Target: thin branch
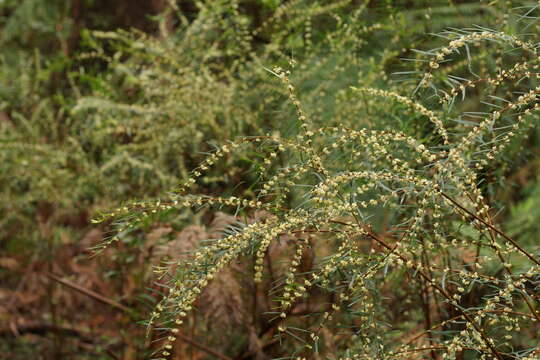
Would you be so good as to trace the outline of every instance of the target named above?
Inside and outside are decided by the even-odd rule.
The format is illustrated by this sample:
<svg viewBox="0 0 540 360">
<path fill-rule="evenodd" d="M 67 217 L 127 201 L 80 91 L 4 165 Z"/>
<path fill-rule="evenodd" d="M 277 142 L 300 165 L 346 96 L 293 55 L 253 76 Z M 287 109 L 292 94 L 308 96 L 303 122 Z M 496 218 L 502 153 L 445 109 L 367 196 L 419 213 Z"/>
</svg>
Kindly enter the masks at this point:
<svg viewBox="0 0 540 360">
<path fill-rule="evenodd" d="M 540 261 L 536 259 L 512 239 L 503 232 L 487 222 L 479 217 L 475 214 L 464 207 L 456 201 L 441 191 L 440 194 L 449 201 L 461 210 L 463 211 L 495 232 L 501 236 L 509 242 L 523 254 L 529 258 L 532 261 L 538 265 L 540 265 Z"/>
<path fill-rule="evenodd" d="M 86 288 L 63 279 L 56 275 L 47 272 L 46 276 L 68 287 L 80 292 L 101 302 L 116 308 L 128 314 L 133 314 L 132 310 L 125 306 L 117 302 Z M 201 350 L 222 360 L 232 360 L 232 359 L 214 350 L 196 342 L 193 340 L 183 335 L 179 334 L 175 334 L 176 337 L 189 344 L 200 349 Z"/>
<path fill-rule="evenodd" d="M 71 282 L 51 273 L 46 273 L 47 277 L 59 283 L 79 292 L 93 298 L 98 301 L 111 306 L 129 314 L 133 312 L 127 307 L 113 300 L 81 286 L 72 282 Z"/>
<path fill-rule="evenodd" d="M 221 360 L 233 360 L 233 359 L 214 350 L 199 343 L 198 343 L 191 339 L 181 334 L 175 334 L 175 338 L 176 337 L 189 344 L 211 355 L 212 355 Z"/>
<path fill-rule="evenodd" d="M 427 275 L 417 266 L 413 265 L 412 268 L 443 296 L 448 299 L 450 304 L 458 310 L 463 316 L 474 328 L 480 335 L 485 345 L 489 348 L 492 353 L 498 360 L 502 360 L 500 353 L 495 349 L 487 337 L 482 330 L 470 316 L 458 306 L 454 305 L 452 297 L 443 289 L 438 285 Z M 387 249 L 393 251 L 394 249 L 389 245 L 381 239 L 371 233 L 371 231 L 366 231 L 367 235 Z M 398 253 L 395 254 L 402 259 L 406 263 L 408 259 Z"/>
</svg>

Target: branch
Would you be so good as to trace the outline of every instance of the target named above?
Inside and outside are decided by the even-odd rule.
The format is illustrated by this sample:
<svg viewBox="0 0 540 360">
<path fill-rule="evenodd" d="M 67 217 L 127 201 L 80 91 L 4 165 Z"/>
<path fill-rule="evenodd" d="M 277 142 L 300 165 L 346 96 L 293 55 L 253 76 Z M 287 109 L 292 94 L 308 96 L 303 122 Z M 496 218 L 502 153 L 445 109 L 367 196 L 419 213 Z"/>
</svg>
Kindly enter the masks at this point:
<svg viewBox="0 0 540 360">
<path fill-rule="evenodd" d="M 81 286 L 77 284 L 71 282 L 51 273 L 46 273 L 47 277 L 81 293 L 93 298 L 98 301 L 116 308 L 130 314 L 132 311 L 127 307 L 113 300 Z"/>
<path fill-rule="evenodd" d="M 472 212 L 467 209 L 461 205 L 456 201 L 441 191 L 440 194 L 449 201 L 461 210 L 463 211 L 495 232 L 501 236 L 509 242 L 523 254 L 529 258 L 532 261 L 538 265 L 540 265 L 540 261 L 536 259 L 530 254 L 521 247 L 512 239 L 503 232 L 487 222 L 482 219 Z"/>
<path fill-rule="evenodd" d="M 56 275 L 47 272 L 46 276 L 66 286 L 93 298 L 98 301 L 116 308 L 128 314 L 132 314 L 134 312 L 127 307 L 115 301 L 97 293 L 93 291 L 71 282 L 63 279 Z M 214 356 L 219 359 L 224 360 L 232 360 L 232 359 L 215 351 L 214 350 L 196 342 L 193 340 L 180 334 L 176 334 L 175 336 L 185 342 L 209 354 Z"/>
</svg>

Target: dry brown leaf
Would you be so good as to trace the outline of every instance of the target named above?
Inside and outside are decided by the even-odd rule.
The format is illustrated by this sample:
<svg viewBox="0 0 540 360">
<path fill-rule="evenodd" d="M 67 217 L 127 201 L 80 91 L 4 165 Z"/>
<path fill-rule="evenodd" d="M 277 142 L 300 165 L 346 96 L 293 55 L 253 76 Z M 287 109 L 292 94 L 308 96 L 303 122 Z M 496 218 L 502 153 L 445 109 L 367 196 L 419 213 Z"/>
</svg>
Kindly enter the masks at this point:
<svg viewBox="0 0 540 360">
<path fill-rule="evenodd" d="M 237 326 L 245 323 L 246 319 L 246 306 L 241 294 L 246 291 L 240 286 L 231 269 L 226 269 L 205 289 L 201 298 L 202 311 L 207 318 L 211 318 L 214 323 L 226 327 Z"/>
<path fill-rule="evenodd" d="M 1 257 L 0 260 L 0 267 L 10 270 L 15 270 L 19 267 L 19 263 L 16 259 L 8 257 Z"/>
</svg>

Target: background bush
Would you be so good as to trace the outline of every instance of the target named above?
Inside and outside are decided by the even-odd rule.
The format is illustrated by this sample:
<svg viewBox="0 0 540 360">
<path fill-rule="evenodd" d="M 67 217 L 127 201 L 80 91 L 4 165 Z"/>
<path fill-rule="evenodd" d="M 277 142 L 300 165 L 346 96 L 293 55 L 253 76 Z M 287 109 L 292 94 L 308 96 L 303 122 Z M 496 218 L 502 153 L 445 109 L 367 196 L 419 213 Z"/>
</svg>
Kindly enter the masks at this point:
<svg viewBox="0 0 540 360">
<path fill-rule="evenodd" d="M 1 138 L 2 238 L 3 295 L 8 304 L 2 311 L 4 348 L 17 358 L 39 353 L 45 358 L 77 357 L 142 358 L 165 343 L 150 345 L 136 321 L 149 318 L 150 309 L 162 296 L 163 286 L 153 285 L 152 265 L 163 266 L 162 257 L 176 263 L 208 239 L 240 231 L 248 224 L 302 209 L 306 224 L 297 224 L 303 231 L 328 218 L 305 204 L 322 179 L 313 154 L 332 144 L 339 143 L 322 165 L 330 175 L 348 171 L 388 171 L 393 157 L 401 160 L 428 181 L 432 170 L 415 163 L 418 151 L 392 141 L 389 130 L 415 140 L 437 155 L 449 149 L 427 115 L 392 95 L 350 88 L 387 90 L 408 97 L 443 119 L 452 143 L 457 145 L 481 116 L 537 86 L 535 76 L 515 77 L 497 87 L 482 84 L 458 94 L 452 108 L 439 107 L 436 97 L 469 79 L 496 77 L 499 72 L 525 60 L 534 73 L 534 56 L 516 50 L 507 38 L 479 41 L 430 71 L 431 50 L 447 45 L 454 37 L 484 31 L 514 35 L 535 43 L 537 9 L 521 2 L 255 1 L 151 2 L 110 4 L 98 1 L 50 2 L 2 2 Z M 256 286 L 252 279 L 261 244 L 254 241 L 240 262 L 216 277 L 189 323 L 175 341 L 174 357 L 216 357 L 215 352 L 237 358 L 290 356 L 351 357 L 366 351 L 350 335 L 341 335 L 343 324 L 367 315 L 344 312 L 320 337 L 320 355 L 315 355 L 289 335 L 279 347 L 272 335 L 278 331 L 274 286 L 316 271 L 339 258 L 341 237 L 316 234 L 305 239 L 291 232 L 265 252 L 263 283 Z M 533 113 L 514 138 L 477 173 L 478 193 L 497 214 L 494 221 L 536 258 L 538 133 Z M 366 337 L 382 348 L 365 356 L 396 356 L 389 344 L 399 344 L 406 333 L 443 322 L 442 332 L 419 338 L 417 345 L 450 342 L 462 324 L 444 322 L 455 315 L 410 272 L 400 268 L 375 274 L 369 287 L 374 309 L 370 324 L 390 323 L 395 327 L 379 340 L 377 331 Z M 456 251 L 439 258 L 453 268 L 464 269 L 473 244 L 481 243 L 490 228 L 476 228 L 436 201 L 421 205 L 432 215 L 448 211 L 441 222 L 444 231 L 434 232 L 431 220 L 419 225 L 423 237 L 465 240 Z M 324 307 L 335 303 L 344 280 L 354 278 L 356 269 L 340 269 L 305 301 L 319 308 L 297 309 L 290 326 L 321 319 Z M 392 240 L 404 220 L 415 216 L 408 197 L 403 208 L 372 207 L 366 220 L 375 235 Z M 518 330 L 520 337 L 499 350 L 506 356 L 525 358 L 536 345 L 537 321 Z M 479 139 L 464 156 L 467 164 L 503 139 L 509 128 L 496 129 Z M 364 129 L 382 134 L 382 144 L 370 143 L 373 160 L 351 139 L 340 141 L 340 135 Z M 467 308 L 481 307 L 491 283 L 487 282 L 463 294 Z M 231 196 L 268 205 L 257 212 L 236 201 L 200 209 L 203 202 Z M 503 280 L 504 266 L 488 249 L 484 276 Z M 74 294 L 65 280 L 108 297 L 102 308 L 92 309 L 97 296 Z M 89 246 L 114 242 L 120 247 L 93 261 L 87 260 Z M 362 252 L 380 248 L 369 241 L 347 256 L 361 260 L 361 270 L 379 258 L 364 258 Z M 185 272 L 166 268 L 174 277 L 160 281 L 168 286 L 184 286 Z M 537 279 L 529 277 L 526 293 L 538 313 Z M 417 244 L 410 251 L 424 267 L 429 256 Z M 516 255 L 517 273 L 531 271 L 527 257 Z M 425 73 L 433 73 L 430 89 L 419 91 L 417 86 Z M 384 183 L 364 195 L 374 196 L 386 186 L 397 191 L 413 191 Z M 366 182 L 341 188 L 336 197 L 353 194 L 352 187 L 371 186 Z M 196 206 L 180 211 L 168 207 L 185 199 Z M 459 180 L 450 191 L 471 187 L 456 168 Z M 286 70 L 294 93 L 274 75 Z M 302 115 L 307 118 L 310 144 L 300 125 Z M 507 332 L 496 328 L 491 336 L 502 340 Z M 457 194 L 458 203 L 469 204 L 465 192 Z M 302 259 L 290 258 L 299 242 Z M 91 218 L 106 220 L 102 227 L 89 224 Z M 522 300 L 515 299 L 517 311 L 527 311 Z M 455 356 L 475 358 L 474 352 L 465 350 Z M 206 331 L 213 323 L 229 332 Z M 244 143 L 229 153 L 222 145 Z M 514 125 L 515 117 L 503 117 L 504 126 Z M 435 358 L 446 352 L 438 349 L 426 353 Z M 164 318 L 175 317 L 179 310 L 174 306 Z M 423 192 L 415 189 L 414 198 L 421 202 Z M 293 272 L 289 269 L 291 260 L 299 263 Z M 301 104 L 301 113 L 290 101 Z M 277 175 L 287 168 L 289 176 Z"/>
</svg>

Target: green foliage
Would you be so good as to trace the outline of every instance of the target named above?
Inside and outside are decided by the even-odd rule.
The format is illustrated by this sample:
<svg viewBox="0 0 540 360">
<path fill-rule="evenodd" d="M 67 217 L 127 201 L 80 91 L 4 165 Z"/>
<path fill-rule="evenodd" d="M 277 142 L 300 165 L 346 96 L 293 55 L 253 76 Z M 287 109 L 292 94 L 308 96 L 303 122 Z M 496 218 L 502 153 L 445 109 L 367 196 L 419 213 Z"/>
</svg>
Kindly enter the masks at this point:
<svg viewBox="0 0 540 360">
<path fill-rule="evenodd" d="M 375 89 L 387 83 L 387 70 L 394 70 L 400 42 L 416 43 L 391 15 L 384 24 L 370 24 L 354 29 L 369 12 L 367 7 L 345 15 L 347 2 L 302 8 L 299 1 L 277 8 L 272 19 L 250 33 L 263 34 L 282 13 L 291 16 L 266 44 L 253 49 L 240 25 L 241 41 L 232 41 L 239 33 L 226 31 L 234 17 L 223 17 L 228 5 L 217 2 L 200 9 L 199 16 L 179 38 L 190 45 L 208 39 L 197 32 L 197 39 L 188 38 L 193 26 L 223 27 L 223 31 L 213 31 L 206 52 L 175 52 L 179 45 L 145 39 L 126 39 L 124 34 L 98 34 L 138 48 L 133 54 L 156 56 L 134 63 L 142 102 L 126 105 L 86 99 L 78 105 L 103 111 L 172 111 L 171 118 L 188 116 L 184 109 L 199 118 L 198 127 L 205 137 L 218 138 L 211 125 L 217 108 L 215 100 L 202 107 L 209 120 L 189 107 L 191 97 L 220 80 L 233 87 L 230 104 L 248 116 L 238 131 L 225 119 L 224 140 L 245 133 L 251 135 L 223 145 L 206 156 L 180 187 L 161 200 L 134 202 L 105 215 L 99 220 L 115 219 L 117 231 L 100 249 L 184 211 L 235 212 L 237 224 L 226 227 L 221 236 L 204 238 L 185 255 L 170 253 L 156 271 L 168 292 L 155 308 L 148 325 L 165 337 L 155 357 L 168 358 L 183 324 L 192 323 L 187 314 L 198 307 L 204 313 L 205 288 L 241 264 L 254 264 L 240 267 L 244 283 L 255 292 L 251 304 L 255 311 L 244 331 L 272 337 L 280 346 L 271 356 L 286 358 L 396 359 L 425 354 L 447 358 L 535 359 L 537 354 L 539 316 L 536 281 L 540 264 L 538 244 L 511 238 L 495 224 L 488 194 L 496 192 L 508 169 L 500 166 L 514 151 L 537 120 L 537 46 L 515 35 L 516 21 L 500 14 L 498 6 L 487 8 L 503 21 L 497 27 L 504 31 L 481 28 L 439 31 L 438 48 L 413 53 L 414 69 L 397 73 L 408 80 L 393 91 Z M 247 193 L 241 187 L 228 197 L 208 186 L 204 178 L 215 171 L 226 174 L 231 159 L 250 158 L 248 169 L 255 174 Z M 449 6 L 426 14 L 444 16 L 451 10 L 476 11 L 484 6 Z M 203 73 L 208 82 L 191 93 L 181 84 L 198 85 L 192 74 L 200 75 L 205 66 L 212 71 Z M 312 22 L 324 23 L 329 10 L 335 11 L 321 34 L 310 35 Z M 291 255 L 273 256 L 275 244 L 285 243 Z M 385 51 L 379 47 L 380 36 L 395 35 Z M 265 346 L 252 341 L 250 354 L 263 354 Z M 181 89 L 179 93 L 161 88 L 169 79 Z M 265 314 L 266 325 L 252 331 L 249 327 Z M 255 95 L 260 108 L 240 107 Z M 267 79 L 262 69 L 280 80 L 282 90 Z M 309 28 L 300 39 L 294 35 L 300 23 Z M 266 124 L 257 116 L 279 109 Z M 272 263 L 281 261 L 287 265 L 275 275 Z M 270 298 L 264 306 L 257 302 L 259 291 Z M 238 294 L 240 303 L 250 303 L 249 294 Z M 178 64 L 189 64 L 177 78 Z M 233 48 L 211 45 L 231 42 Z M 307 306 L 305 317 L 296 314 Z M 195 103 L 207 104 L 204 96 Z M 159 115 L 150 123 L 159 125 Z M 193 54 L 203 55 L 191 62 Z M 415 10 L 404 14 L 415 17 Z"/>
<path fill-rule="evenodd" d="M 527 243 L 536 240 L 536 234 L 538 234 L 538 228 L 540 217 L 540 185 L 538 183 L 528 186 L 525 192 L 525 199 L 511 208 L 511 217 L 508 226 L 511 234 L 521 240 L 522 242 Z"/>
<path fill-rule="evenodd" d="M 115 243 L 134 252 L 119 254 L 125 263 L 134 262 L 136 252 L 153 253 L 151 260 L 164 293 L 149 320 L 159 357 L 182 353 L 174 347 L 183 323 L 205 342 L 236 358 L 307 358 L 376 359 L 421 358 L 534 359 L 537 353 L 539 315 L 537 283 L 539 248 L 534 241 L 536 190 L 514 205 L 515 192 L 506 189 L 510 177 L 537 153 L 522 151 L 525 140 L 537 120 L 537 48 L 525 31 L 538 35 L 532 17 L 539 15 L 536 7 L 521 8 L 519 2 L 485 1 L 465 3 L 450 1 L 373 2 L 365 1 L 224 1 L 165 2 L 154 33 L 131 30 L 82 31 L 67 2 L 28 1 L 2 4 L 3 43 L 18 50 L 2 58 L 0 97 L 1 231 L 12 245 L 26 238 L 36 243 L 52 234 L 44 229 L 51 225 L 57 235 L 69 228 L 85 228 L 91 215 L 115 230 L 97 248 L 98 252 Z M 513 209 L 499 218 L 494 211 L 509 206 Z M 526 146 L 534 150 L 538 140 L 533 135 Z M 72 57 L 72 38 L 81 38 Z M 499 227 L 499 221 L 509 228 L 509 236 Z"/>
<path fill-rule="evenodd" d="M 15 46 L 21 48 L 36 48 L 52 50 L 50 46 L 60 41 L 66 41 L 69 36 L 72 22 L 69 16 L 69 11 L 70 7 L 69 2 L 57 0 L 47 1 L 46 6 L 42 0 L 25 0 L 21 2 L 17 1 L 8 2 L 4 2 L 0 9 L 3 12 L 10 12 L 9 16 L 3 17 L 3 22 L 1 42 L 3 46 Z"/>
</svg>

